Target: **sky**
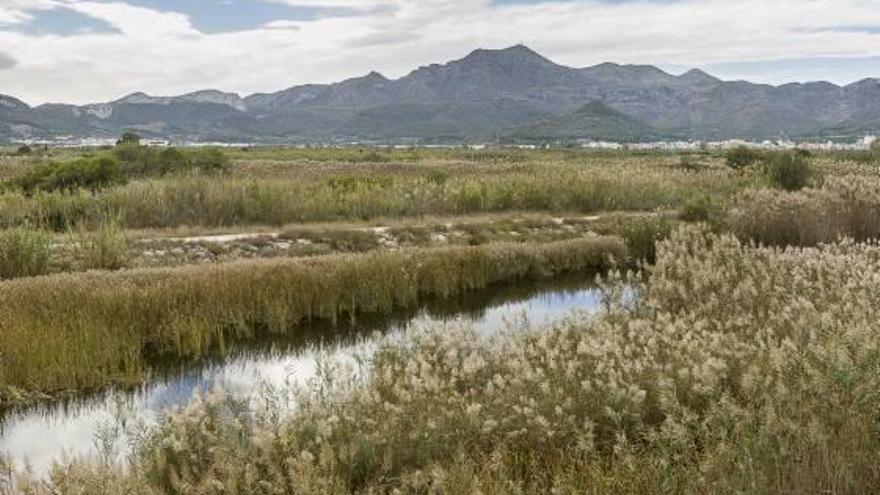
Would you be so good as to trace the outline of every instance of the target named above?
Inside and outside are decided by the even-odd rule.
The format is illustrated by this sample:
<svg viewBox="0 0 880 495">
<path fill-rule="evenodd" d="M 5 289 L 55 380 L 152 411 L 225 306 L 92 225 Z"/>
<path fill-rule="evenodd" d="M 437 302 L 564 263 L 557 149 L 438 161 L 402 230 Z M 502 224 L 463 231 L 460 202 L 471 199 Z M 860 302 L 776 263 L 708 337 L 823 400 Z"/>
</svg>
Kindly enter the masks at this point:
<svg viewBox="0 0 880 495">
<path fill-rule="evenodd" d="M 477 48 L 501 48 L 522 43 L 564 66 L 583 67 L 604 62 L 652 64 L 677 74 L 695 66 L 725 79 L 742 79 L 773 84 L 822 80 L 845 84 L 869 77 L 880 77 L 880 0 L 0 0 L 0 93 L 15 96 L 33 105 L 47 102 L 88 103 L 113 100 L 138 90 L 154 95 L 174 95 L 208 88 L 240 93 L 271 92 L 299 84 L 333 82 L 375 71 L 396 79 L 421 66 L 460 58 Z"/>
</svg>

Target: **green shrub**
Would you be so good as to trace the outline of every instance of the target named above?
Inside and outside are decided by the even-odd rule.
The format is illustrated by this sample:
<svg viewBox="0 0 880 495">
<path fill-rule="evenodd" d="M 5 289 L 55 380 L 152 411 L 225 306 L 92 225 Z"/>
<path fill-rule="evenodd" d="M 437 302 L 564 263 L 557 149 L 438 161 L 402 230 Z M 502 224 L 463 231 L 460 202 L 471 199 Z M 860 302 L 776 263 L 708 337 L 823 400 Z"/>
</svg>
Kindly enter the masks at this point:
<svg viewBox="0 0 880 495">
<path fill-rule="evenodd" d="M 32 193 L 36 191 L 68 191 L 78 189 L 87 189 L 95 191 L 116 185 L 120 185 L 127 182 L 118 161 L 109 157 L 98 157 L 94 158 L 82 158 L 65 162 L 56 162 L 39 166 L 22 176 L 14 180 L 10 183 L 28 193 Z"/>
<path fill-rule="evenodd" d="M 738 146 L 728 150 L 725 154 L 727 166 L 736 170 L 740 170 L 748 167 L 761 160 L 762 156 L 761 152 L 750 148 L 746 146 Z"/>
<path fill-rule="evenodd" d="M 11 229 L 0 231 L 0 279 L 5 279 L 41 275 L 48 273 L 48 267 L 52 237 L 50 233 L 40 230 L 35 230 L 25 227 L 20 227 Z"/>
<path fill-rule="evenodd" d="M 685 222 L 694 222 L 715 223 L 718 219 L 721 213 L 721 209 L 708 194 L 697 194 L 687 199 L 679 215 L 679 219 Z"/>
<path fill-rule="evenodd" d="M 216 148 L 205 148 L 186 153 L 187 161 L 189 168 L 198 170 L 202 172 L 222 172 L 227 171 L 230 165 L 230 160 L 222 151 Z"/>
<path fill-rule="evenodd" d="M 33 151 L 31 147 L 27 145 L 23 145 L 17 149 L 15 153 L 15 156 L 23 156 L 30 155 Z"/>
<path fill-rule="evenodd" d="M 766 164 L 769 178 L 773 185 L 781 189 L 788 191 L 796 191 L 802 189 L 808 185 L 813 174 L 812 168 L 808 154 L 797 151 L 791 152 L 778 153 L 769 158 Z"/>
<path fill-rule="evenodd" d="M 624 239 L 631 259 L 638 261 L 643 261 L 653 264 L 656 259 L 656 243 L 669 237 L 674 227 L 673 222 L 667 217 L 660 215 L 651 215 L 649 216 L 625 217 L 620 219 L 617 226 L 617 234 Z"/>
<path fill-rule="evenodd" d="M 175 148 L 154 148 L 130 145 L 118 146 L 114 151 L 115 156 L 121 161 L 124 172 L 128 175 L 140 177 L 163 176 L 174 173 L 189 172 L 197 170 L 205 173 L 222 172 L 228 170 L 230 163 L 229 158 L 219 150 L 214 148 L 207 148 L 195 150 L 182 150 Z"/>
<path fill-rule="evenodd" d="M 428 175 L 428 181 L 436 185 L 441 186 L 446 184 L 449 179 L 449 173 L 442 169 L 436 169 L 431 171 Z"/>
<path fill-rule="evenodd" d="M 161 176 L 184 166 L 186 159 L 178 150 L 171 148 L 161 150 L 140 146 L 126 145 L 115 148 L 114 153 L 121 163 L 125 173 L 130 176 Z"/>
</svg>

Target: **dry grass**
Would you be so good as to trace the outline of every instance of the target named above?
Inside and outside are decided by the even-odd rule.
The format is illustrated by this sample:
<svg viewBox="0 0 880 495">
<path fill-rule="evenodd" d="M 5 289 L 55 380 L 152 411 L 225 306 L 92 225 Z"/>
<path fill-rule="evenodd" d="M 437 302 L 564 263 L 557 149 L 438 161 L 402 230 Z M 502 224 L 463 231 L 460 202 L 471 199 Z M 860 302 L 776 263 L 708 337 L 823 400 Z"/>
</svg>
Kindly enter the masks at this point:
<svg viewBox="0 0 880 495">
<path fill-rule="evenodd" d="M 858 240 L 877 239 L 880 235 L 880 178 L 863 175 L 828 176 L 821 188 L 809 189 L 797 192 L 784 192 L 769 190 L 748 190 L 739 197 L 731 211 L 729 222 L 732 231 L 744 238 L 771 245 L 782 246 L 811 246 L 821 243 L 833 242 L 842 237 L 848 237 Z"/>
</svg>

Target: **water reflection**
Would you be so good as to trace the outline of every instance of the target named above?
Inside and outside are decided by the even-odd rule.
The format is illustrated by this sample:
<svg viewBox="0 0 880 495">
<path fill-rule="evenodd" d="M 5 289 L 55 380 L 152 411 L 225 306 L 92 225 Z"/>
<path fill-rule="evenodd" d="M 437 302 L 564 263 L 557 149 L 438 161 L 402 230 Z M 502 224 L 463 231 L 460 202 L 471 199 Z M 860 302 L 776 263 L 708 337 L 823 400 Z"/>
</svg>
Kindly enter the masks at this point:
<svg viewBox="0 0 880 495">
<path fill-rule="evenodd" d="M 468 293 L 452 298 L 427 302 L 421 307 L 382 317 L 361 317 L 356 323 L 333 326 L 317 323 L 306 326 L 289 337 L 268 339 L 240 347 L 225 358 L 209 360 L 198 367 L 170 363 L 157 370 L 151 380 L 137 390 L 109 391 L 88 398 L 36 407 L 7 414 L 0 422 L 0 450 L 19 466 L 31 465 L 37 473 L 45 473 L 53 462 L 73 457 L 96 456 L 102 450 L 112 450 L 115 456 L 125 456 L 129 451 L 132 431 L 149 428 L 167 409 L 188 403 L 196 393 L 208 391 L 218 387 L 234 394 L 251 397 L 262 385 L 283 386 L 303 383 L 317 373 L 319 359 L 354 360 L 356 355 L 369 353 L 376 332 L 398 332 L 410 325 L 453 320 L 461 320 L 473 324 L 483 335 L 502 330 L 511 318 L 519 315 L 531 327 L 541 326 L 559 319 L 575 310 L 592 311 L 598 306 L 598 294 L 588 281 L 570 279 Z"/>
</svg>

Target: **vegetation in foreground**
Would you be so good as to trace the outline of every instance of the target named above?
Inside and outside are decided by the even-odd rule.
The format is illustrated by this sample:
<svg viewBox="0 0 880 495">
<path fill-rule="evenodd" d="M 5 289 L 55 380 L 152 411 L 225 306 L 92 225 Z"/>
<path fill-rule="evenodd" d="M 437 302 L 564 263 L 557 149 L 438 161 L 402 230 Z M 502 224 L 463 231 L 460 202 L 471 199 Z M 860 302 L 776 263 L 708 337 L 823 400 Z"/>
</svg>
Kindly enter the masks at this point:
<svg viewBox="0 0 880 495">
<path fill-rule="evenodd" d="M 152 361 L 167 358 L 196 360 L 212 353 L 222 353 L 232 342 L 294 331 L 298 323 L 313 319 L 354 321 L 358 314 L 390 311 L 416 303 L 422 297 L 452 295 L 498 283 L 570 273 L 595 274 L 626 258 L 626 247 L 619 238 L 597 237 L 539 244 L 497 243 L 484 246 L 402 250 L 298 259 L 259 260 L 180 268 L 58 275 L 0 282 L 0 350 L 0 406 L 29 401 L 41 395 L 98 389 L 114 383 L 133 384 L 142 380 Z"/>
<path fill-rule="evenodd" d="M 390 340 L 381 345 L 366 375 L 330 365 L 311 388 L 273 397 L 300 401 L 299 413 L 279 418 L 272 403 L 254 410 L 223 394 L 211 395 L 168 417 L 155 433 L 143 440 L 129 469 L 76 463 L 56 469 L 49 483 L 25 479 L 9 480 L 24 492 L 167 494 L 275 493 L 711 493 L 715 494 L 814 493 L 859 494 L 876 492 L 880 485 L 880 447 L 876 406 L 880 397 L 880 343 L 876 330 L 880 297 L 880 247 L 846 242 L 816 248 L 780 249 L 748 246 L 733 237 L 688 227 L 660 245 L 657 261 L 642 286 L 638 277 L 615 277 L 606 283 L 607 307 L 600 315 L 574 317 L 550 329 L 526 334 L 514 332 L 486 341 L 469 329 L 455 326 L 413 330 L 404 341 Z M 632 283 L 641 296 L 634 300 L 614 282 Z"/>
<path fill-rule="evenodd" d="M 234 341 L 287 331 L 308 317 L 346 320 L 364 311 L 382 311 L 429 294 L 451 294 L 503 280 L 569 271 L 607 269 L 609 253 L 654 261 L 643 287 L 639 277 L 625 277 L 642 297 L 608 284 L 609 305 L 599 318 L 576 317 L 546 332 L 485 342 L 466 329 L 444 326 L 384 344 L 367 379 L 331 369 L 314 389 L 265 398 L 264 408 L 253 411 L 222 395 L 201 399 L 142 441 L 131 469 L 77 462 L 59 468 L 48 483 L 0 469 L 0 490 L 30 493 L 475 493 L 871 493 L 880 489 L 876 418 L 878 353 L 876 344 L 878 247 L 838 239 L 868 240 L 880 236 L 880 185 L 876 152 L 813 156 L 800 152 L 716 155 L 592 154 L 575 152 L 455 151 L 258 150 L 234 152 L 228 164 L 168 167 L 158 151 L 137 151 L 129 161 L 113 150 L 125 180 L 98 187 L 81 185 L 0 191 L 0 278 L 26 277 L 0 284 L 0 397 L 5 405 L 140 380 L 155 358 L 195 359 L 223 350 Z M 126 247 L 133 229 L 274 229 L 333 246 L 333 251 L 376 251 L 369 254 L 224 263 L 163 269 L 29 277 L 51 271 L 58 235 L 74 240 L 78 269 L 127 269 Z M 338 223 L 323 228 L 307 222 L 413 221 L 418 227 L 395 230 L 395 236 L 425 240 L 423 216 L 523 212 L 551 214 L 627 211 L 598 231 L 622 237 L 534 244 L 497 244 L 505 232 L 463 226 L 480 247 L 389 251 L 361 233 L 341 235 Z M 0 172 L 11 183 L 44 163 L 45 150 L 12 157 Z M 687 228 L 665 241 L 678 223 L 657 210 L 676 213 L 681 222 L 706 222 L 714 233 Z M 273 400 L 300 400 L 301 414 L 279 418 Z M 61 154 L 55 160 L 75 164 L 78 157 Z"/>
</svg>

